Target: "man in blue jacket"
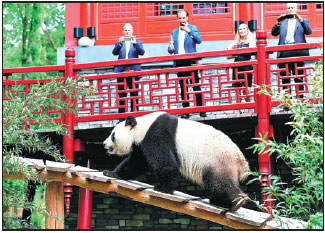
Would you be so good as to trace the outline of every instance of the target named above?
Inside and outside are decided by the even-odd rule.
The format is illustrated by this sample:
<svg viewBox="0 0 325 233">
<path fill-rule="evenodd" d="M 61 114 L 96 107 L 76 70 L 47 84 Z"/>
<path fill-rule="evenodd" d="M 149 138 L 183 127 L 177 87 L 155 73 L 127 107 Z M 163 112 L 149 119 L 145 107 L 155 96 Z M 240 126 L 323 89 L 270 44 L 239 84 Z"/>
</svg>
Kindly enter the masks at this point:
<svg viewBox="0 0 325 233">
<path fill-rule="evenodd" d="M 309 35 L 312 33 L 312 29 L 310 28 L 309 23 L 307 19 L 303 19 L 297 12 L 297 3 L 287 3 L 287 14 L 283 14 L 279 17 L 278 21 L 274 26 L 271 33 L 274 37 L 280 35 L 279 41 L 278 45 L 291 44 L 306 43 L 305 35 Z M 300 50 L 279 51 L 277 54 L 277 58 L 294 57 L 305 56 L 309 56 L 309 49 L 303 50 L 304 49 Z M 286 75 L 286 71 L 281 71 L 280 74 L 281 76 L 296 75 L 295 63 L 297 64 L 297 68 L 305 66 L 303 60 L 298 62 L 288 62 L 288 75 Z M 303 83 L 303 78 L 295 78 L 295 83 Z M 280 69 L 284 69 L 286 67 L 286 63 L 280 63 L 279 66 Z M 290 79 L 283 79 L 283 84 L 290 84 Z M 298 75 L 304 75 L 304 70 L 298 70 Z M 304 86 L 300 84 L 299 88 L 299 92 L 304 90 Z M 300 94 L 300 98 L 304 98 L 302 94 Z M 288 89 L 285 86 L 284 89 Z"/>
<path fill-rule="evenodd" d="M 180 26 L 172 31 L 171 40 L 167 51 L 171 54 L 179 54 L 192 53 L 196 52 L 196 44 L 200 44 L 202 41 L 198 29 L 195 25 L 188 24 L 188 13 L 185 9 L 178 10 L 177 16 Z M 185 60 L 176 60 L 174 63 L 174 67 L 179 67 L 190 66 L 196 62 L 190 59 Z M 196 102 L 197 106 L 202 106 L 202 95 L 201 93 L 195 94 Z M 180 72 L 176 75 L 179 77 L 191 77 L 193 72 L 189 71 L 190 72 Z M 184 100 L 184 81 L 179 79 L 179 84 L 181 88 L 181 99 Z M 194 79 L 195 83 L 199 83 L 198 71 L 194 71 Z M 200 86 L 194 86 L 193 89 L 195 91 L 201 91 Z M 189 107 L 189 102 L 182 102 L 183 107 Z M 190 114 L 184 114 L 180 117 L 184 118 L 188 118 Z M 201 111 L 200 116 L 202 117 L 206 117 L 206 113 Z M 191 81 L 189 79 L 185 79 L 187 84 L 191 84 Z"/>
<path fill-rule="evenodd" d="M 114 55 L 118 55 L 118 60 L 125 59 L 137 58 L 141 55 L 144 55 L 145 51 L 143 48 L 142 42 L 140 40 L 136 40 L 135 36 L 133 34 L 133 28 L 130 23 L 126 23 L 123 28 L 123 34 L 125 35 L 120 37 L 118 42 L 116 42 L 115 46 L 112 52 Z M 116 81 L 122 85 L 118 85 L 118 91 L 124 91 L 125 81 L 128 89 L 138 89 L 139 84 L 134 84 L 134 80 L 137 81 L 141 78 L 139 77 L 118 77 Z M 114 72 L 118 73 L 128 71 L 128 66 L 117 66 L 114 68 Z M 117 109 L 119 113 L 124 113 L 127 108 L 127 104 L 124 100 L 120 100 L 119 105 L 125 107 Z M 129 66 L 130 70 L 137 71 L 141 70 L 140 64 L 137 64 Z M 134 107 L 134 103 L 139 101 L 132 99 L 131 102 L 131 111 L 137 111 Z M 138 96 L 138 91 L 130 92 L 130 97 L 134 97 Z M 125 98 L 127 95 L 127 93 L 118 93 L 119 98 Z"/>
</svg>

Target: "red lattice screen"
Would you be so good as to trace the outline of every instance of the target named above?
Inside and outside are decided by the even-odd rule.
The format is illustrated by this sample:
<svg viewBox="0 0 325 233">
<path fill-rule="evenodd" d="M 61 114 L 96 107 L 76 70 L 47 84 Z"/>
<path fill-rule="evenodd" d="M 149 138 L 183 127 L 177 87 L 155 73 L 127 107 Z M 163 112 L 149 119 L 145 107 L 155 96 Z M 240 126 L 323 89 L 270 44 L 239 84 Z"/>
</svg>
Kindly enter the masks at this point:
<svg viewBox="0 0 325 233">
<path fill-rule="evenodd" d="M 141 115 L 153 111 L 162 110 L 174 114 L 208 112 L 252 108 L 256 110 L 257 98 L 256 89 L 248 87 L 248 74 L 253 76 L 253 84 L 257 84 L 257 69 L 258 59 L 244 62 L 219 64 L 198 64 L 186 67 L 170 68 L 156 68 L 134 72 L 112 73 L 85 76 L 84 84 L 95 86 L 95 95 L 79 97 L 77 101 L 78 116 L 76 122 L 117 119 L 126 117 L 130 113 Z M 279 59 L 266 59 L 266 81 L 279 91 L 286 87 L 289 93 L 299 98 L 311 98 L 312 87 L 308 78 L 312 74 L 314 63 L 322 56 L 311 56 L 306 57 Z M 73 64 L 75 72 L 88 68 L 92 69 L 102 67 L 106 70 L 117 65 L 131 65 L 139 62 L 143 66 L 155 63 L 170 62 L 176 59 L 188 59 L 199 60 L 203 58 L 219 57 L 232 55 L 234 51 L 229 50 L 225 51 L 216 51 L 191 54 L 135 59 L 84 64 Z M 53 71 L 48 67 L 32 67 L 30 68 L 4 69 L 3 92 L 3 100 L 8 101 L 15 91 L 23 98 L 30 93 L 38 82 L 43 83 L 47 80 L 26 80 L 14 81 L 6 77 L 14 73 L 34 72 L 41 71 Z M 291 48 L 301 49 L 306 48 L 318 48 L 319 44 L 311 44 L 289 45 L 268 47 L 266 52 L 270 53 Z M 296 74 L 289 74 L 287 66 L 279 68 L 278 63 L 303 61 L 307 64 L 303 67 L 296 67 Z M 62 113 L 57 109 L 42 109 L 34 114 L 47 114 L 57 122 L 61 121 Z M 247 53 L 256 55 L 256 47 L 246 49 L 237 49 L 235 54 Z M 185 99 L 181 100 L 179 80 L 184 80 Z M 252 70 L 246 71 L 238 71 L 238 67 L 252 66 Z M 133 88 L 127 88 L 126 79 L 133 79 Z M 198 107 L 197 94 L 201 94 L 203 105 Z M 177 77 L 177 72 L 190 72 L 186 77 Z M 195 83 L 194 72 L 198 72 L 200 77 L 199 82 Z M 124 83 L 118 83 L 116 78 L 124 78 Z M 190 107 L 184 108 L 181 103 L 188 102 Z M 54 99 L 62 98 L 62 95 L 54 95 Z M 294 82 L 297 78 L 302 79 L 301 83 Z M 296 89 L 300 85 L 304 86 L 303 90 Z M 123 108 L 125 113 L 119 113 L 118 110 Z M 290 83 L 283 83 L 283 80 L 290 80 Z M 243 75 L 243 79 L 238 79 L 238 75 Z M 240 87 L 233 84 L 243 83 Z M 202 90 L 194 90 L 198 86 Z M 131 102 L 135 104 L 131 110 Z M 62 69 L 62 66 L 53 68 Z M 118 86 L 124 86 L 123 90 Z"/>
<path fill-rule="evenodd" d="M 183 111 L 192 111 L 196 112 L 204 110 L 216 110 L 226 108 L 236 108 L 237 103 L 239 108 L 241 103 L 246 97 L 251 97 L 251 107 L 254 107 L 254 90 L 247 87 L 247 74 L 252 74 L 256 78 L 256 69 L 244 72 L 236 72 L 237 75 L 242 74 L 246 77 L 242 80 L 232 80 L 231 66 L 227 65 L 207 65 L 205 66 L 194 66 L 190 67 L 165 69 L 150 71 L 150 75 L 146 74 L 148 71 L 135 72 L 141 76 L 139 81 L 135 81 L 134 73 L 130 72 L 125 72 L 123 76 L 134 80 L 134 87 L 131 89 L 127 89 L 126 78 L 124 83 L 117 83 L 111 74 L 105 75 L 87 76 L 90 85 L 95 85 L 97 92 L 94 96 L 84 97 L 78 106 L 81 114 L 80 121 L 91 120 L 92 116 L 106 114 L 118 114 L 118 108 L 124 108 L 126 113 L 132 112 L 145 111 L 167 110 L 171 112 L 178 113 L 182 112 L 182 103 L 186 102 L 190 103 L 189 110 L 183 109 Z M 190 82 L 184 81 L 185 97 L 183 101 L 180 96 L 180 91 L 179 80 L 190 80 Z M 175 71 L 188 71 L 192 71 L 190 76 L 178 78 Z M 195 94 L 201 93 L 203 97 L 203 106 L 198 106 Z M 197 70 L 201 78 L 199 83 L 194 82 L 194 70 Z M 243 83 L 243 87 L 232 87 L 233 83 Z M 119 105 L 119 101 L 128 101 L 129 105 Z M 193 91 L 194 86 L 200 86 L 202 91 Z M 135 109 L 130 109 L 130 101 L 134 102 Z M 123 85 L 125 90 L 122 91 L 118 89 L 118 85 Z M 127 93 L 126 97 L 120 98 L 119 93 Z M 138 92 L 138 96 L 131 96 L 131 92 Z M 246 63 L 251 64 L 256 65 L 256 61 Z M 108 118 L 114 118 L 114 115 L 107 115 Z M 117 75 L 122 76 L 122 74 Z"/>
<path fill-rule="evenodd" d="M 102 10 L 102 18 L 103 20 L 112 19 L 117 19 L 132 18 L 139 17 L 139 3 L 102 3 L 101 12 Z"/>
</svg>

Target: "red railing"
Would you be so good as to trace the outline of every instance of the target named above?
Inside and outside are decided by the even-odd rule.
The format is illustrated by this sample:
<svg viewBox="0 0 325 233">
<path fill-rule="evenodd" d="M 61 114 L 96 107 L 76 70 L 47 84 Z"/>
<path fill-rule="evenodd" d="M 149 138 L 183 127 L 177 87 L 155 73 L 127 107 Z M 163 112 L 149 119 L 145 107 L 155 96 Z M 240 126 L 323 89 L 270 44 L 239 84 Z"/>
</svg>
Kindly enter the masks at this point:
<svg viewBox="0 0 325 233">
<path fill-rule="evenodd" d="M 78 116 L 73 115 L 70 111 L 64 114 L 57 110 L 50 109 L 42 110 L 58 122 L 62 122 L 68 125 L 71 137 L 64 137 L 63 148 L 66 158 L 72 162 L 74 149 L 73 128 L 78 122 L 89 122 L 124 118 L 131 113 L 137 117 L 154 111 L 162 110 L 174 114 L 209 112 L 252 108 L 258 117 L 257 132 L 264 135 L 270 131 L 269 114 L 279 103 L 272 101 L 267 95 L 257 95 L 257 89 L 248 87 L 248 75 L 253 75 L 253 84 L 268 85 L 280 92 L 286 86 L 289 92 L 298 98 L 308 99 L 310 94 L 313 90 L 308 78 L 314 68 L 314 64 L 324 57 L 322 56 L 314 56 L 274 59 L 269 58 L 269 54 L 277 51 L 303 49 L 313 49 L 322 47 L 317 43 L 274 46 L 266 47 L 266 32 L 261 30 L 257 32 L 257 48 L 217 51 L 168 56 L 79 64 L 74 64 L 74 49 L 66 49 L 66 66 L 26 67 L 3 69 L 3 101 L 9 100 L 13 89 L 18 88 L 21 93 L 27 96 L 33 85 L 47 81 L 46 79 L 36 80 L 10 80 L 10 76 L 20 73 L 55 72 L 63 73 L 59 81 L 67 77 L 76 77 L 81 71 L 89 69 L 102 70 L 112 69 L 117 65 L 129 66 L 135 64 L 142 64 L 143 71 L 130 71 L 119 73 L 94 74 L 83 77 L 83 82 L 88 86 L 94 86 L 96 92 L 91 96 L 83 96 L 78 102 L 73 102 L 78 111 Z M 205 61 L 199 65 L 200 60 L 247 53 L 251 54 L 256 58 L 245 62 L 232 62 L 221 64 Z M 271 174 L 270 161 L 268 153 L 259 153 L 259 171 L 263 178 L 262 188 L 271 184 L 267 176 Z M 277 64 L 298 61 L 309 62 L 303 67 L 296 67 L 296 75 L 288 74 L 288 67 L 279 69 Z M 183 59 L 190 59 L 195 60 L 196 64 L 188 67 L 164 68 L 166 62 L 170 62 Z M 126 78 L 122 83 L 117 83 L 117 78 L 127 77 L 133 80 L 134 85 L 131 89 L 127 88 Z M 180 99 L 179 80 L 184 80 L 184 94 L 185 100 Z M 202 106 L 198 106 L 195 97 L 198 93 L 202 94 Z M 252 66 L 252 70 L 240 72 L 236 69 L 243 66 Z M 197 71 L 200 75 L 200 81 L 195 83 L 193 74 Z M 190 72 L 187 77 L 177 77 L 177 72 Z M 300 78 L 304 80 L 300 84 L 295 83 L 294 78 Z M 191 104 L 186 108 L 181 107 L 184 102 Z M 242 83 L 242 87 L 234 87 L 234 83 Z M 263 202 L 268 198 L 265 192 L 262 196 Z M 200 91 L 194 91 L 193 87 L 201 87 Z M 134 104 L 133 110 L 129 107 L 131 100 Z M 292 81 L 283 85 L 283 79 Z M 244 80 L 238 79 L 240 74 L 244 75 Z M 304 86 L 304 90 L 299 90 L 298 85 Z M 117 113 L 122 107 L 125 113 Z M 54 96 L 54 98 L 66 98 L 63 96 Z M 131 95 L 134 91 L 139 95 Z M 234 69 L 235 80 L 232 78 Z M 192 80 L 188 84 L 185 80 Z M 65 192 L 72 192 L 68 188 Z M 124 90 L 118 87 L 122 85 Z M 270 201 L 269 206 L 274 205 Z"/>
</svg>

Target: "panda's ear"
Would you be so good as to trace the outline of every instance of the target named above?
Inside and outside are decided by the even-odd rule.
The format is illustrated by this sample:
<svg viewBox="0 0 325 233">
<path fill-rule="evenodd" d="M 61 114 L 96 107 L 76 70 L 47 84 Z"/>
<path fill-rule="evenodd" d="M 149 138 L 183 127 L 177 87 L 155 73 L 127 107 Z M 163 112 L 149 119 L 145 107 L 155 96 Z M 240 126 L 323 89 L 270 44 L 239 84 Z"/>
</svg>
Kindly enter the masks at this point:
<svg viewBox="0 0 325 233">
<path fill-rule="evenodd" d="M 135 117 L 131 115 L 127 117 L 125 121 L 125 126 L 126 126 L 130 125 L 131 127 L 131 129 L 138 124 L 137 123 L 137 122 Z"/>
</svg>

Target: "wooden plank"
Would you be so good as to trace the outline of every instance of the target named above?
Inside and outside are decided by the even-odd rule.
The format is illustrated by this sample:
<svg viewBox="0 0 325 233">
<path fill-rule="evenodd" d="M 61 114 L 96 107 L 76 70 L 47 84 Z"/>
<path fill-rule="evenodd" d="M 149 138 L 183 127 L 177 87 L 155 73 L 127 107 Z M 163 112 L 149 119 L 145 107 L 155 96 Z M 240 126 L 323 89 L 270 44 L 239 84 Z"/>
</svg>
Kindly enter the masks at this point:
<svg viewBox="0 0 325 233">
<path fill-rule="evenodd" d="M 82 172 L 78 172 L 78 176 L 84 177 L 92 180 L 108 183 L 112 183 L 112 180 L 114 180 L 117 178 L 108 177 L 102 174 L 104 173 L 100 171 L 91 171 L 87 172 L 83 171 Z"/>
<path fill-rule="evenodd" d="M 186 203 L 190 200 L 189 199 L 182 196 L 174 195 L 161 192 L 151 189 L 146 189 L 143 191 L 147 196 L 151 197 L 150 196 L 158 197 L 160 198 L 169 200 L 181 203 Z"/>
<path fill-rule="evenodd" d="M 127 180 L 130 182 L 140 185 L 145 189 L 149 189 L 149 188 L 153 189 L 154 187 L 155 186 L 145 183 L 134 180 Z"/>
<path fill-rule="evenodd" d="M 191 200 L 199 200 L 202 198 L 195 196 L 194 196 L 178 191 L 174 191 L 173 194 L 175 196 L 181 197 L 188 200 L 187 201 L 187 202 Z"/>
<path fill-rule="evenodd" d="M 272 217 L 271 214 L 266 213 L 262 212 L 254 211 L 249 209 L 243 208 L 239 208 L 237 211 L 233 212 L 228 212 L 226 213 L 226 217 L 232 220 L 234 220 L 240 222 L 245 223 L 256 226 L 261 226 Z"/>
<path fill-rule="evenodd" d="M 189 204 L 197 209 L 203 210 L 208 212 L 215 213 L 220 215 L 224 215 L 228 210 L 228 209 L 220 207 L 217 207 L 208 203 L 201 201 L 190 201 Z"/>
<path fill-rule="evenodd" d="M 269 221 L 266 222 L 265 227 L 267 229 L 289 229 L 291 230 L 296 229 L 294 230 L 301 229 L 307 229 L 307 222 L 301 221 L 294 219 L 287 218 L 283 217 L 279 217 L 279 219 L 273 219 Z"/>
<path fill-rule="evenodd" d="M 72 174 L 79 175 L 80 172 L 98 172 L 98 170 L 93 169 L 84 167 L 77 165 L 79 166 L 75 166 L 68 169 L 68 173 L 69 172 Z"/>
<path fill-rule="evenodd" d="M 64 203 L 63 186 L 63 182 L 50 182 L 46 184 L 46 204 L 47 212 L 51 215 L 46 215 L 45 220 L 45 228 L 48 229 L 64 229 Z"/>
<path fill-rule="evenodd" d="M 112 180 L 112 183 L 117 185 L 117 186 L 133 190 L 138 191 L 146 189 L 147 188 L 143 186 L 135 183 L 123 180 L 115 179 L 116 180 Z"/>
<path fill-rule="evenodd" d="M 71 169 L 69 168 L 76 166 L 73 164 L 69 163 L 65 163 L 50 161 L 46 160 L 46 169 L 49 171 L 60 172 L 64 172 L 64 173 L 68 171 L 68 169 Z"/>
<path fill-rule="evenodd" d="M 33 167 L 37 169 L 38 170 L 43 170 L 45 169 L 45 165 L 42 159 L 35 159 L 25 158 L 25 161 L 27 161 L 35 165 Z"/>
</svg>

